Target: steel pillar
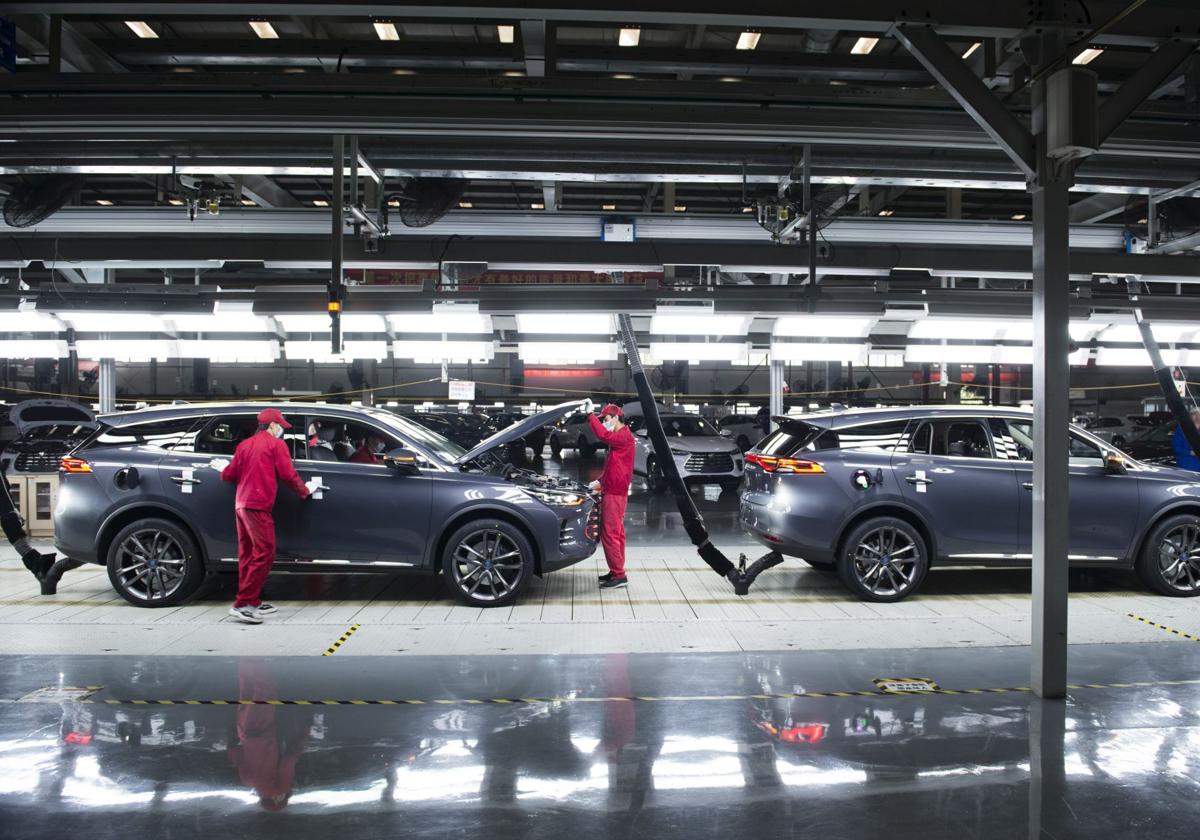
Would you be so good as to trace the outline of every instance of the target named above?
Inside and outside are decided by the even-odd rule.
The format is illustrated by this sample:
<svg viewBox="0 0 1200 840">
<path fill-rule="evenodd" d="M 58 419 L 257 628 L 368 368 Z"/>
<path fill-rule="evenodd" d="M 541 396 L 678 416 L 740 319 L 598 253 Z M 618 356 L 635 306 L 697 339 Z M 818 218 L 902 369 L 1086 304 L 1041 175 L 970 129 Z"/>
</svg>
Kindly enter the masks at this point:
<svg viewBox="0 0 1200 840">
<path fill-rule="evenodd" d="M 783 389 L 784 385 L 784 365 L 782 361 L 771 360 L 769 364 L 769 412 L 772 417 L 784 415 Z M 778 426 L 772 421 L 770 430 L 774 431 Z"/>
<path fill-rule="evenodd" d="M 328 309 L 331 319 L 331 347 L 333 354 L 342 352 L 341 306 L 344 295 L 343 260 L 344 242 L 344 168 L 345 146 L 343 135 L 335 135 L 333 139 L 333 174 L 330 206 L 331 210 L 331 237 L 332 241 L 331 272 L 328 289 Z"/>
<path fill-rule="evenodd" d="M 1069 337 L 1068 224 L 1069 215 L 1068 180 L 1049 176 L 1033 187 L 1034 246 L 1033 251 L 1033 307 L 1034 341 L 1033 380 L 1034 410 L 1033 435 L 1034 441 L 1032 551 L 1033 556 L 1032 645 L 1032 687 L 1040 698 L 1062 698 L 1066 692 L 1068 595 L 1069 473 L 1068 469 L 1069 381 Z"/>
</svg>

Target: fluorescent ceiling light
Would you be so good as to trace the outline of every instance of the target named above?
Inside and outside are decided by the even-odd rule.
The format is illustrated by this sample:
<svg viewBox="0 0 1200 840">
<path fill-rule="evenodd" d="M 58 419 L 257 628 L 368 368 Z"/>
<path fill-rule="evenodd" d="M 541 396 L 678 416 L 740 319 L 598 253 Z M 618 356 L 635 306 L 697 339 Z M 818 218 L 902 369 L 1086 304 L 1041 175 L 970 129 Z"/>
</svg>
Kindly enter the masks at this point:
<svg viewBox="0 0 1200 840">
<path fill-rule="evenodd" d="M 223 333 L 261 333 L 273 331 L 267 318 L 247 312 L 205 313 L 172 316 L 170 320 L 176 330 L 180 332 Z"/>
<path fill-rule="evenodd" d="M 240 200 L 241 205 L 246 206 L 258 206 L 256 202 L 252 199 L 244 198 Z"/>
<path fill-rule="evenodd" d="M 634 47 L 639 46 L 641 30 L 637 27 L 625 27 L 620 29 L 618 42 L 620 47 Z"/>
<path fill-rule="evenodd" d="M 271 363 L 279 357 L 279 347 L 276 341 L 222 340 L 180 340 L 178 344 L 180 358 L 199 358 L 218 363 Z"/>
<path fill-rule="evenodd" d="M 617 345 L 612 342 L 574 342 L 521 342 L 518 346 L 518 354 L 522 361 L 528 364 L 592 364 L 599 361 L 615 361 L 617 357 Z"/>
<path fill-rule="evenodd" d="M 1022 213 L 1014 214 L 1009 218 L 1015 221 L 1022 221 L 1027 218 L 1026 214 Z"/>
<path fill-rule="evenodd" d="M 871 37 L 859 37 L 850 52 L 855 55 L 864 55 L 868 54 L 875 48 L 879 41 L 879 38 Z"/>
<path fill-rule="evenodd" d="M 840 343 L 772 343 L 770 347 L 770 357 L 772 361 L 790 362 L 829 361 L 843 362 L 861 365 L 865 364 L 870 347 L 866 344 Z"/>
<path fill-rule="evenodd" d="M 749 348 L 747 344 L 686 342 L 651 342 L 648 356 L 655 362 L 670 361 L 707 362 L 728 362 L 734 364 L 746 364 L 748 360 Z"/>
<path fill-rule="evenodd" d="M 276 319 L 286 332 L 331 332 L 331 320 L 328 314 L 317 314 L 285 314 L 275 315 Z M 342 332 L 385 332 L 384 316 L 375 314 L 350 314 L 343 312 L 340 318 Z"/>
<path fill-rule="evenodd" d="M 152 359 L 164 360 L 178 357 L 176 342 L 165 340 L 77 340 L 76 345 L 79 358 L 96 360 L 110 358 L 118 361 L 143 362 Z"/>
<path fill-rule="evenodd" d="M 46 313 L 29 310 L 0 312 L 0 332 L 59 332 L 64 328 L 57 319 Z"/>
<path fill-rule="evenodd" d="M 535 202 L 530 205 L 531 209 L 540 210 L 544 209 L 545 207 L 544 203 L 540 202 Z"/>
<path fill-rule="evenodd" d="M 477 309 L 469 307 L 441 308 L 435 306 L 433 313 L 396 313 L 387 315 L 387 319 L 392 331 L 398 334 L 406 333 L 429 334 L 479 334 L 493 332 L 492 316 L 478 313 Z M 459 308 L 463 311 L 454 311 Z"/>
<path fill-rule="evenodd" d="M 964 60 L 970 57 L 976 50 L 980 48 L 982 42 L 974 42 L 961 56 Z"/>
<path fill-rule="evenodd" d="M 68 354 L 68 349 L 65 341 L 57 340 L 0 340 L 0 358 L 11 359 L 23 359 L 46 358 L 53 359 L 66 358 Z"/>
<path fill-rule="evenodd" d="M 459 207 L 463 209 L 473 209 L 473 203 L 469 201 L 459 201 Z M 399 204 L 397 201 L 397 207 Z"/>
<path fill-rule="evenodd" d="M 374 28 L 380 40 L 387 41 L 399 41 L 399 34 L 395 25 L 388 21 L 374 21 Z"/>
<path fill-rule="evenodd" d="M 387 202 L 389 207 L 398 208 L 400 204 L 399 200 L 392 199 Z"/>
<path fill-rule="evenodd" d="M 495 352 L 494 342 L 488 341 L 395 341 L 393 345 L 393 354 L 396 359 L 410 360 L 420 363 L 439 363 L 443 362 L 463 364 L 470 362 L 481 363 L 493 360 Z"/>
<path fill-rule="evenodd" d="M 182 200 L 174 198 L 170 198 L 172 199 L 168 199 L 168 204 L 175 206 L 183 206 L 184 202 Z"/>
<path fill-rule="evenodd" d="M 1151 363 L 1148 354 L 1144 348 L 1107 348 L 1101 347 L 1096 350 L 1096 366 L 1135 366 L 1149 368 Z M 1164 352 L 1164 363 L 1173 364 L 1167 360 Z"/>
<path fill-rule="evenodd" d="M 934 345 L 913 345 L 906 348 L 905 356 L 907 363 L 992 364 L 1013 364 L 1028 365 L 1033 363 L 1033 348 L 1020 346 L 982 345 Z"/>
<path fill-rule="evenodd" d="M 735 49 L 742 50 L 755 50 L 761 37 L 761 33 L 752 31 L 744 31 L 740 33 Z"/>
<path fill-rule="evenodd" d="M 144 21 L 125 21 L 126 25 L 140 38 L 145 39 L 156 39 L 160 36 Z"/>
<path fill-rule="evenodd" d="M 329 340 L 323 341 L 287 341 L 284 345 L 284 351 L 289 359 L 302 359 L 317 362 L 339 362 L 349 359 L 371 359 L 382 360 L 387 357 L 387 344 L 386 340 L 366 341 L 344 341 L 342 354 L 333 354 Z"/>
<path fill-rule="evenodd" d="M 416 75 L 416 71 L 412 69 L 408 68 L 396 68 L 392 70 L 393 75 L 408 76 Z"/>
<path fill-rule="evenodd" d="M 500 43 L 509 44 L 513 44 L 515 39 L 515 25 L 497 25 L 497 35 Z"/>
<path fill-rule="evenodd" d="M 314 206 L 321 207 L 329 207 L 329 202 L 324 199 L 314 199 L 312 202 Z"/>
<path fill-rule="evenodd" d="M 616 204 L 603 204 L 602 207 L 603 210 L 616 210 Z"/>
<path fill-rule="evenodd" d="M 278 39 L 279 36 L 272 24 L 266 21 L 259 21 L 255 20 L 249 22 L 250 27 L 260 39 Z"/>
<path fill-rule="evenodd" d="M 675 212 L 685 212 L 687 209 L 686 205 L 676 204 L 673 208 Z"/>
<path fill-rule="evenodd" d="M 527 74 L 523 71 L 515 70 L 511 70 L 509 71 L 505 71 L 501 74 L 506 77 L 515 78 L 523 77 Z"/>
<path fill-rule="evenodd" d="M 614 333 L 613 316 L 609 314 L 593 313 L 518 313 L 516 317 L 518 332 L 526 334 L 569 335 L 608 335 Z"/>
<path fill-rule="evenodd" d="M 964 319 L 930 317 L 913 322 L 908 333 L 908 338 L 923 339 L 971 340 L 994 340 L 1033 341 L 1033 326 L 1030 320 L 1008 320 L 993 318 Z"/>
<path fill-rule="evenodd" d="M 659 309 L 651 319 L 650 326 L 650 333 L 658 335 L 735 336 L 746 336 L 752 318 L 743 315 L 715 314 L 710 310 L 697 307 L 668 307 Z M 700 310 L 696 312 L 668 312 L 664 309 Z"/>
<path fill-rule="evenodd" d="M 94 202 L 98 205 L 105 206 L 113 206 L 113 201 L 106 199 L 98 199 Z"/>
<path fill-rule="evenodd" d="M 1099 341 L 1107 343 L 1142 343 L 1141 333 L 1135 323 L 1121 323 L 1106 325 L 1093 322 L 1085 322 L 1091 333 L 1085 333 L 1085 338 L 1096 337 Z M 1197 331 L 1200 331 L 1200 323 L 1156 323 L 1151 324 L 1153 335 L 1161 343 L 1173 344 L 1178 342 L 1195 343 Z M 1081 325 L 1080 332 L 1085 332 Z M 1072 330 L 1072 338 L 1076 331 Z"/>
<path fill-rule="evenodd" d="M 170 316 L 145 313 L 111 312 L 60 312 L 59 316 L 77 330 L 83 332 L 162 332 L 166 327 L 163 319 Z"/>
<path fill-rule="evenodd" d="M 856 317 L 814 316 L 790 316 L 776 319 L 772 333 L 776 337 L 865 337 L 876 319 Z"/>
<path fill-rule="evenodd" d="M 879 211 L 877 215 L 881 217 L 889 217 L 894 215 L 894 210 L 890 209 L 885 209 Z"/>
<path fill-rule="evenodd" d="M 1103 49 L 1093 48 L 1089 48 L 1084 50 L 1075 57 L 1072 62 L 1075 65 L 1088 65 L 1103 53 Z"/>
</svg>

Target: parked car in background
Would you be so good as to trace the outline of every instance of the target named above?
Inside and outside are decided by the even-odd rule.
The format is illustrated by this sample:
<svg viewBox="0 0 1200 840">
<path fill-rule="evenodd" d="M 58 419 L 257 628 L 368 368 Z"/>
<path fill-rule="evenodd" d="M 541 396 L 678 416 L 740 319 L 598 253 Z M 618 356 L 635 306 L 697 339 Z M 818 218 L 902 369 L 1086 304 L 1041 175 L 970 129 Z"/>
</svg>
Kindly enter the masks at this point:
<svg viewBox="0 0 1200 840">
<path fill-rule="evenodd" d="M 595 498 L 575 481 L 510 468 L 496 450 L 581 406 L 576 401 L 547 410 L 497 434 L 468 451 L 409 418 L 378 408 L 278 403 L 216 403 L 174 406 L 101 416 L 96 432 L 60 461 L 61 486 L 54 516 L 56 549 L 67 558 L 107 566 L 110 581 L 121 597 L 142 607 L 174 606 L 195 593 L 208 573 L 237 571 L 233 486 L 209 465 L 214 458 L 231 458 L 238 443 L 256 432 L 256 415 L 265 407 L 278 408 L 293 427 L 283 436 L 303 480 L 319 479 L 323 487 L 310 502 L 282 489 L 273 508 L 278 537 L 276 570 L 284 572 L 439 572 L 448 590 L 469 605 L 502 606 L 516 599 L 535 575 L 543 575 L 591 556 L 599 533 Z M 384 442 L 378 463 L 355 462 L 341 455 L 372 439 Z M 323 443 L 310 446 L 306 428 L 319 422 Z"/>
<path fill-rule="evenodd" d="M 740 521 L 747 532 L 765 545 L 817 567 L 836 571 L 846 588 L 865 601 L 897 601 L 917 591 L 931 565 L 1028 565 L 1032 556 L 1032 414 L 1026 410 L 970 406 L 922 407 L 838 411 L 779 419 L 781 426 L 747 455 L 746 481 L 740 499 Z M 1162 594 L 1186 597 L 1200 595 L 1200 474 L 1134 461 L 1088 431 L 1069 429 L 1069 559 L 1073 565 L 1134 569 L 1149 587 Z"/>
<path fill-rule="evenodd" d="M 524 421 L 528 415 L 513 411 L 498 411 L 488 413 L 491 419 L 497 429 L 504 429 L 516 423 Z M 531 449 L 536 457 L 540 457 L 543 452 L 547 438 L 546 428 L 542 427 L 534 430 L 523 439 L 524 444 Z"/>
<path fill-rule="evenodd" d="M 582 457 L 589 458 L 598 450 L 606 448 L 605 444 L 599 441 L 590 428 L 586 413 L 580 412 L 571 415 L 558 423 L 550 430 L 549 441 L 551 452 L 554 457 L 560 457 L 564 450 L 574 450 Z"/>
<path fill-rule="evenodd" d="M 748 414 L 732 414 L 721 418 L 715 424 L 719 431 L 723 433 L 728 432 L 729 436 L 743 453 L 749 450 L 766 435 L 761 418 Z"/>
<path fill-rule="evenodd" d="M 729 490 L 736 488 L 741 481 L 744 464 L 743 454 L 735 442 L 702 417 L 660 406 L 660 419 L 678 470 L 685 482 L 698 484 L 705 483 L 718 484 Z M 625 405 L 625 421 L 637 440 L 634 464 L 634 474 L 643 478 L 649 490 L 654 493 L 665 492 L 667 488 L 665 478 L 657 462 L 657 456 L 648 438 L 644 416 L 639 403 Z"/>
<path fill-rule="evenodd" d="M 1123 446 L 1138 433 L 1137 427 L 1126 418 L 1111 416 L 1094 417 L 1087 427 L 1087 430 L 1102 440 L 1119 448 Z"/>
<path fill-rule="evenodd" d="M 1175 422 L 1168 422 L 1142 432 L 1126 443 L 1122 449 L 1135 459 L 1146 463 L 1170 466 L 1176 466 L 1176 460 L 1173 439 L 1178 426 Z"/>
</svg>

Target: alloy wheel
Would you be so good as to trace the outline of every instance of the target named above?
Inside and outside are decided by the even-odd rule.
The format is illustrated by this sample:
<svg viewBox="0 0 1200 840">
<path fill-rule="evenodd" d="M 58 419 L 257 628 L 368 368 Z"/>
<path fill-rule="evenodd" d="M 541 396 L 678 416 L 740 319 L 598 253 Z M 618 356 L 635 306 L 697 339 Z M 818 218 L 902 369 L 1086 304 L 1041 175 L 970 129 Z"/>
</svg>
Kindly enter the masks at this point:
<svg viewBox="0 0 1200 840">
<path fill-rule="evenodd" d="M 176 538 L 167 532 L 154 529 L 146 529 L 129 534 L 116 550 L 117 579 L 125 590 L 142 601 L 154 601 L 164 599 L 175 593 L 183 583 L 186 575 L 187 558 L 183 548 Z"/>
<path fill-rule="evenodd" d="M 1158 546 L 1158 570 L 1162 580 L 1169 586 L 1181 592 L 1193 592 L 1200 589 L 1200 526 L 1188 524 L 1175 527 L 1164 536 Z"/>
<path fill-rule="evenodd" d="M 524 561 L 520 549 L 512 539 L 498 530 L 487 529 L 471 533 L 460 541 L 454 552 L 452 567 L 455 584 L 466 597 L 474 601 L 489 602 L 501 600 L 516 588 L 525 572 Z"/>
<path fill-rule="evenodd" d="M 892 596 L 901 594 L 911 588 L 917 572 L 920 558 L 918 546 L 902 531 L 894 527 L 884 526 L 866 533 L 853 550 L 852 567 L 859 584 L 865 589 L 878 596 Z"/>
</svg>

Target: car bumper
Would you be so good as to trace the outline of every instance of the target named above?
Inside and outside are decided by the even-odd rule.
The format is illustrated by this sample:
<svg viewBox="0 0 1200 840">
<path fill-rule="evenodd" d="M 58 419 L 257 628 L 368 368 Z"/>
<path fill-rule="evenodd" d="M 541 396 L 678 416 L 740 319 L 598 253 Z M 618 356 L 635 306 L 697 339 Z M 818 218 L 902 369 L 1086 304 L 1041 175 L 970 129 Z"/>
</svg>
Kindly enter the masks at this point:
<svg viewBox="0 0 1200 840">
<path fill-rule="evenodd" d="M 835 560 L 828 517 L 809 517 L 781 508 L 771 495 L 759 493 L 742 493 L 739 505 L 739 521 L 744 531 L 755 540 L 787 556 L 799 557 L 809 561 L 827 563 Z"/>
<path fill-rule="evenodd" d="M 560 516 L 559 534 L 557 546 L 547 547 L 541 564 L 543 573 L 554 571 L 571 566 L 588 558 L 595 552 L 599 537 L 599 505 L 589 501 L 584 510 L 574 515 Z"/>
</svg>

